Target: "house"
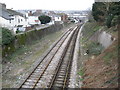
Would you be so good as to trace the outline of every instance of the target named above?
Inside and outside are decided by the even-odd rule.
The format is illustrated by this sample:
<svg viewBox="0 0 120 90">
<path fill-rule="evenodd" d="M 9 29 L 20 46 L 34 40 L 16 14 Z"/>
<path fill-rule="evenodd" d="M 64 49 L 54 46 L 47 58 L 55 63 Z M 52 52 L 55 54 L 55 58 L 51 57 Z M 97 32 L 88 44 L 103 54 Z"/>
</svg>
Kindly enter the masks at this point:
<svg viewBox="0 0 120 90">
<path fill-rule="evenodd" d="M 2 9 L 2 13 L 0 15 L 0 21 L 3 21 L 1 22 L 0 22 L 0 26 L 3 27 L 5 27 L 9 29 L 14 31 L 15 34 L 16 32 L 16 30 L 20 30 L 25 31 L 25 27 L 27 26 L 27 21 L 26 23 L 27 19 L 23 16 L 24 15 L 20 13 L 10 9 L 6 9 L 6 5 L 1 3 L 0 4 L 0 5 Z"/>
<path fill-rule="evenodd" d="M 38 17 L 42 15 L 43 15 L 42 10 L 37 10 L 31 15 L 34 16 L 38 16 Z"/>
<path fill-rule="evenodd" d="M 14 31 L 15 34 L 17 30 L 21 31 L 25 31 L 27 27 L 30 27 L 34 25 L 38 25 L 41 24 L 39 18 L 38 20 L 38 16 L 33 16 L 32 12 L 28 13 L 24 12 L 24 14 L 14 10 L 10 9 L 6 9 L 6 5 L 1 3 L 0 2 L 0 6 L 2 10 L 2 12 L 0 14 L 0 22 L 1 20 L 0 25 L 1 27 L 5 27 L 9 29 Z"/>
<path fill-rule="evenodd" d="M 9 22 L 10 20 L 9 14 L 6 9 L 6 5 L 1 3 L 0 4 L 1 11 L 0 14 L 0 27 L 5 27 L 11 29 L 11 26 Z"/>
<path fill-rule="evenodd" d="M 28 24 L 31 25 L 37 25 L 41 24 L 40 20 L 38 19 L 39 15 L 42 11 L 39 10 L 33 13 L 32 12 L 31 10 L 28 14 L 27 20 L 28 18 Z"/>
<path fill-rule="evenodd" d="M 67 22 L 68 20 L 68 15 L 63 13 L 62 12 L 61 17 L 63 22 Z"/>
<path fill-rule="evenodd" d="M 55 24 L 56 22 L 59 23 L 57 22 L 62 22 L 62 19 L 60 15 L 54 14 L 52 14 L 47 16 L 51 17 L 51 22 L 49 23 Z"/>
<path fill-rule="evenodd" d="M 16 28 L 17 26 L 17 30 L 24 31 L 25 31 L 25 27 L 27 27 L 28 23 L 27 22 L 27 18 L 22 14 L 13 10 L 9 9 L 7 9 L 10 14 L 9 17 L 11 18 L 10 22 L 11 26 Z M 22 30 L 22 28 L 23 28 L 23 29 Z"/>
<path fill-rule="evenodd" d="M 39 21 L 38 16 L 28 16 L 28 24 L 31 25 L 37 25 L 41 24 L 40 19 Z"/>
<path fill-rule="evenodd" d="M 54 16 L 54 21 L 62 21 L 61 16 L 59 15 L 54 15 L 53 18 Z"/>
</svg>

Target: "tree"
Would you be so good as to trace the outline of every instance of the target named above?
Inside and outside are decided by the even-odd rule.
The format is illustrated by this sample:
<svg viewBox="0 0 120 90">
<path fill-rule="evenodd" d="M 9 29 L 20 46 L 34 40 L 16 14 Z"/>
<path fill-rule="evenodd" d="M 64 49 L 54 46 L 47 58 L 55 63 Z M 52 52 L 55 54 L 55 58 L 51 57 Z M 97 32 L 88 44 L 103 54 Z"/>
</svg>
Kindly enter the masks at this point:
<svg viewBox="0 0 120 90">
<path fill-rule="evenodd" d="M 92 10 L 92 14 L 94 18 L 97 22 L 101 22 L 105 23 L 108 28 L 109 28 L 113 25 L 118 25 L 120 21 L 119 19 L 120 17 L 120 1 L 118 2 L 95 2 L 93 5 Z"/>
<path fill-rule="evenodd" d="M 38 17 L 41 22 L 41 24 L 45 24 L 50 22 L 51 21 L 51 17 L 50 17 L 46 15 L 43 15 Z"/>
<path fill-rule="evenodd" d="M 2 33 L 2 42 L 0 44 L 2 45 L 6 45 L 12 42 L 15 38 L 15 37 L 11 31 L 5 28 L 0 28 L 0 30 Z"/>
<path fill-rule="evenodd" d="M 104 22 L 105 18 L 105 4 L 101 2 L 95 2 L 93 5 L 92 10 L 92 14 L 94 19 L 98 22 Z"/>
</svg>

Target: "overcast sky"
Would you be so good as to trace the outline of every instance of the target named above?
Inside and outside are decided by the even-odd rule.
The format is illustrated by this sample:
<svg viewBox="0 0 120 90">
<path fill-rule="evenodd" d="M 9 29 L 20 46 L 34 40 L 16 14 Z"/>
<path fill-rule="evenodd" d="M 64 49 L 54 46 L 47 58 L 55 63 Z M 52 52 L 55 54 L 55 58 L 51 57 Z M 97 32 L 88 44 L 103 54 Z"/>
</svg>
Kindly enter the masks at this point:
<svg viewBox="0 0 120 90">
<path fill-rule="evenodd" d="M 95 1 L 93 0 L 0 0 L 0 3 L 5 3 L 9 9 L 12 8 L 16 10 L 21 9 L 38 9 L 53 10 L 85 10 L 91 7 L 93 2 Z"/>
</svg>

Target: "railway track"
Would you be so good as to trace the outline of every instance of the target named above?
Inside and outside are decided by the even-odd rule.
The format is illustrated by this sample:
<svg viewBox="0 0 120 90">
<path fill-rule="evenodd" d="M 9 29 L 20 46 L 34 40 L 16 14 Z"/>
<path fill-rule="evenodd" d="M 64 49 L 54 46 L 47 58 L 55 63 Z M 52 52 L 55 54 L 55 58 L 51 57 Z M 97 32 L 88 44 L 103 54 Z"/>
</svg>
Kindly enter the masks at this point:
<svg viewBox="0 0 120 90">
<path fill-rule="evenodd" d="M 69 87 L 67 87 L 69 83 L 69 75 L 71 68 L 71 67 L 73 56 L 75 45 L 76 40 L 79 27 L 78 27 L 76 31 L 76 33 L 75 31 L 73 37 L 71 37 L 71 41 L 69 42 L 69 46 L 67 47 L 66 52 L 63 57 L 61 61 L 59 63 L 58 68 L 57 66 L 56 71 L 48 87 L 49 88 L 54 89 L 52 88 L 57 89 L 57 88 L 60 89 L 64 89 Z"/>
<path fill-rule="evenodd" d="M 58 40 L 52 48 L 45 56 L 32 72 L 22 84 L 19 88 L 19 90 L 25 88 L 47 88 L 60 87 L 60 88 L 62 87 L 63 89 L 66 88 L 69 81 L 69 76 L 72 60 L 75 44 L 76 39 L 77 35 L 77 33 L 79 29 L 80 26 L 76 26 L 74 29 L 72 28 L 65 32 L 62 37 Z"/>
</svg>

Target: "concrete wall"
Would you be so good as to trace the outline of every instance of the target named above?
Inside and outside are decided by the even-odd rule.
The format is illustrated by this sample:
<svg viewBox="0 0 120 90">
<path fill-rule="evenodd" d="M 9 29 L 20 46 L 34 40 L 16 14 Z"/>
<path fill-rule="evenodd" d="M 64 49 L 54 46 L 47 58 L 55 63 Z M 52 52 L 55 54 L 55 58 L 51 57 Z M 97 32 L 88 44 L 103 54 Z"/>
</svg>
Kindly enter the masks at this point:
<svg viewBox="0 0 120 90">
<path fill-rule="evenodd" d="M 35 30 L 27 32 L 23 33 L 25 34 L 16 35 L 15 37 L 16 39 L 14 41 L 7 45 L 2 46 L 2 56 L 4 57 L 12 53 L 19 48 L 23 47 L 25 45 L 29 45 L 33 43 L 33 41 L 39 40 L 46 35 L 51 34 L 49 33 L 53 33 L 57 31 L 62 29 L 63 27 L 63 25 L 61 24 L 55 24 L 57 25 L 52 25 L 46 28 L 41 29 L 39 30 Z"/>
<path fill-rule="evenodd" d="M 115 39 L 116 38 L 114 38 L 109 34 L 104 31 L 100 30 L 96 32 L 90 39 L 90 40 L 99 42 L 104 48 L 106 48 L 110 46 L 113 42 Z"/>
</svg>

